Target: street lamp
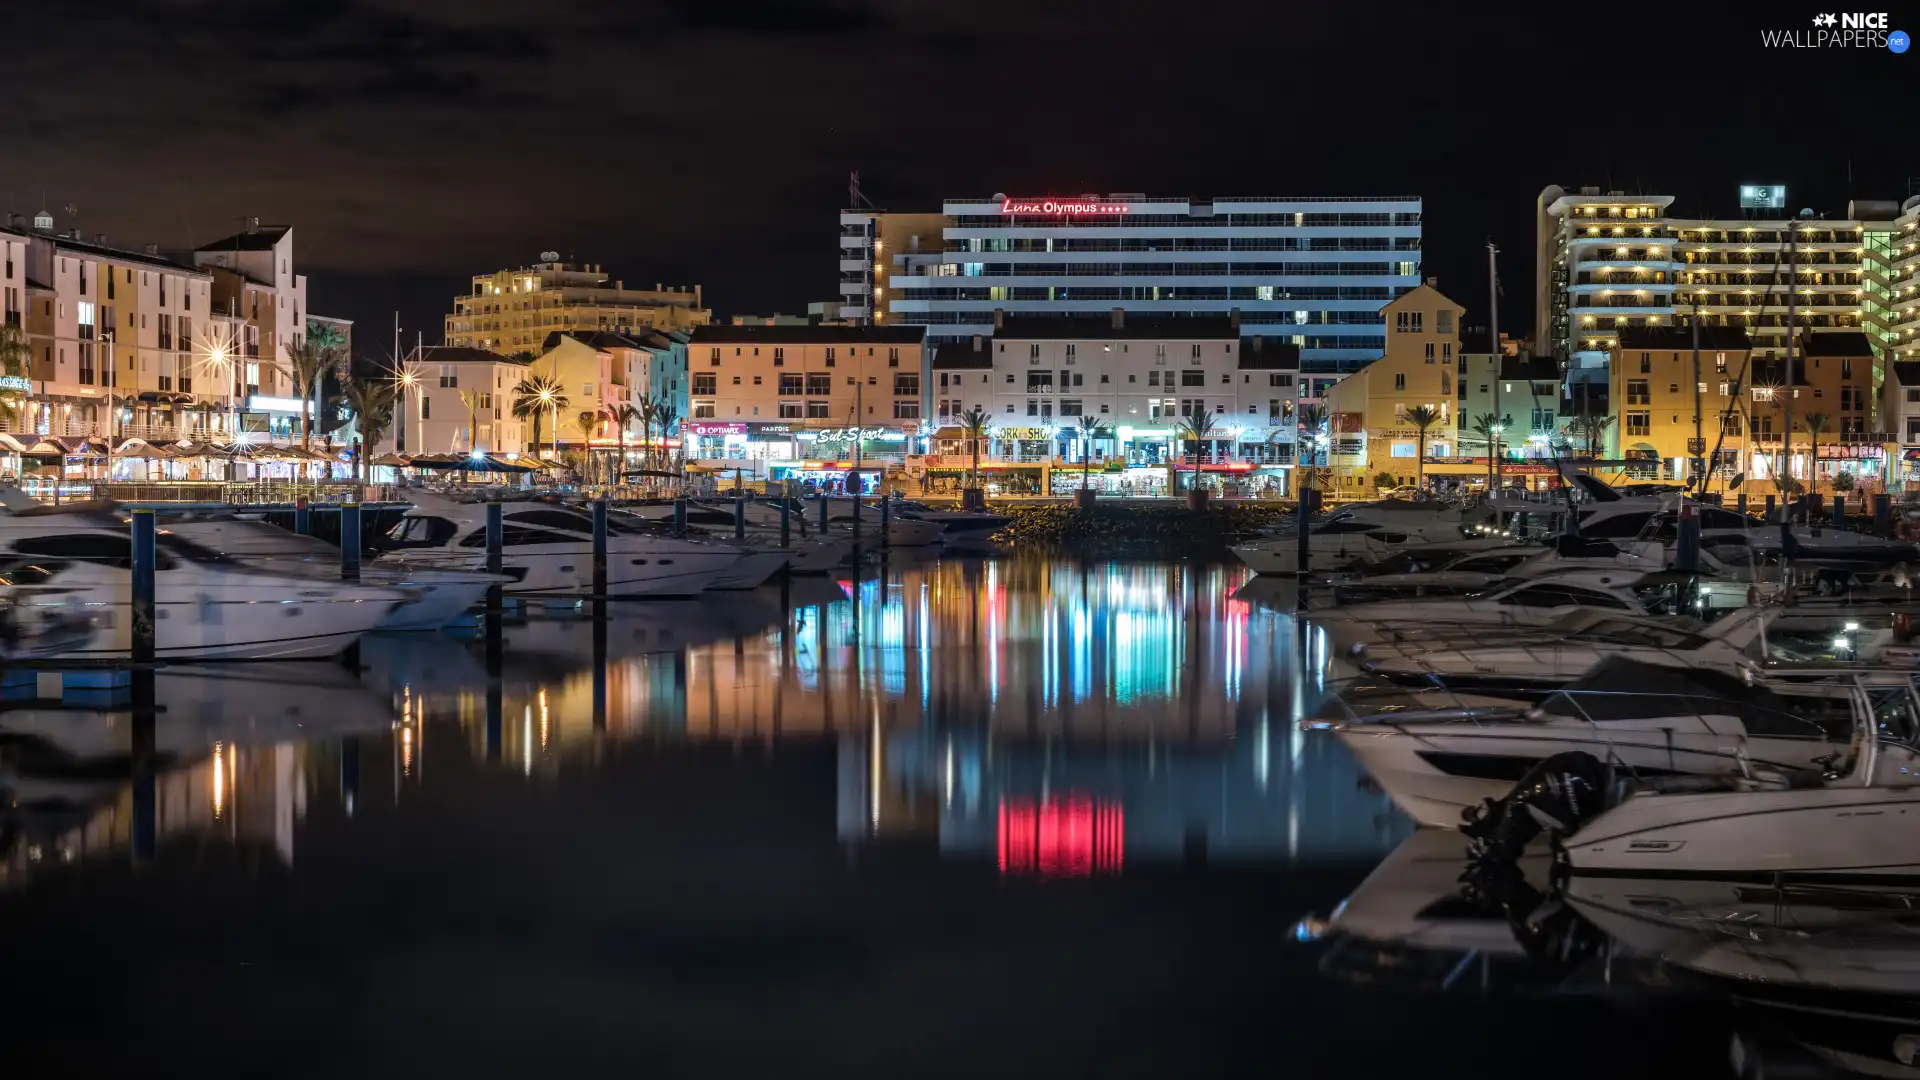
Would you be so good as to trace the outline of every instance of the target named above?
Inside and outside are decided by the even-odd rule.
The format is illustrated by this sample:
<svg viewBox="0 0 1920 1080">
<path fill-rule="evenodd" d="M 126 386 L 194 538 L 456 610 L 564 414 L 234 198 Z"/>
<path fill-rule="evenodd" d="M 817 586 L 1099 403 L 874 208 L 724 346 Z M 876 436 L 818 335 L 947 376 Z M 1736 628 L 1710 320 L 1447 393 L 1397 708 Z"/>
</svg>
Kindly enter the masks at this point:
<svg viewBox="0 0 1920 1080">
<path fill-rule="evenodd" d="M 403 362 L 394 377 L 400 392 L 402 420 L 406 419 L 405 414 L 405 405 L 409 394 L 413 395 L 416 405 L 419 405 L 422 384 L 415 364 L 408 362 Z M 413 424 L 412 443 L 418 443 L 417 448 L 410 444 L 409 449 L 414 453 L 423 453 L 425 449 L 423 419 L 416 418 Z M 395 450 L 399 449 L 397 438 Z"/>
<path fill-rule="evenodd" d="M 224 383 L 228 406 L 227 434 L 231 445 L 238 437 L 238 414 L 237 381 L 239 374 L 239 347 L 233 324 L 215 319 L 210 322 L 203 340 L 205 346 L 199 366 L 220 378 Z M 233 471 L 237 466 L 230 454 L 229 480 L 235 479 Z"/>
</svg>

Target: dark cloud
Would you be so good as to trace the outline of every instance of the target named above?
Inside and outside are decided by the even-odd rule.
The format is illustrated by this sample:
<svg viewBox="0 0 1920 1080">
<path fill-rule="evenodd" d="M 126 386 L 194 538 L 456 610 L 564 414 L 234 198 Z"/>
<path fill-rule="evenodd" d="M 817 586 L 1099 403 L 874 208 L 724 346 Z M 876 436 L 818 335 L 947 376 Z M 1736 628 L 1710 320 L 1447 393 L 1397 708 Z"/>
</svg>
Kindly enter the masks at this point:
<svg viewBox="0 0 1920 1080">
<path fill-rule="evenodd" d="M 1579 11 L 1473 14 L 1402 0 L 1351 6 L 1256 5 L 1234 0 L 1039 3 L 1020 0 L 122 0 L 105 5 L 0 3 L 0 39 L 15 43 L 0 71 L 0 196 L 16 211 L 79 203 L 83 229 L 178 249 L 228 231 L 241 216 L 295 222 L 316 303 L 380 324 L 402 303 L 404 326 L 433 329 L 466 277 L 557 248 L 606 265 L 627 280 L 701 282 L 722 311 L 800 307 L 835 294 L 835 222 L 849 170 L 860 169 L 869 196 L 892 209 L 933 209 L 942 197 L 1010 192 L 1146 191 L 1161 194 L 1421 194 L 1427 198 L 1427 267 L 1479 306 L 1487 236 L 1507 250 L 1509 322 L 1524 318 L 1536 193 L 1549 182 L 1668 190 L 1704 208 L 1726 210 L 1737 181 L 1786 181 L 1805 204 L 1841 210 L 1848 195 L 1901 197 L 1920 164 L 1885 128 L 1888 107 L 1912 97 L 1910 56 L 1762 54 L 1756 40 L 1770 16 L 1664 12 L 1658 26 L 1617 28 L 1638 50 L 1713 40 L 1717 61 L 1777 74 L 1714 106 L 1621 48 L 1589 46 L 1599 18 Z"/>
</svg>

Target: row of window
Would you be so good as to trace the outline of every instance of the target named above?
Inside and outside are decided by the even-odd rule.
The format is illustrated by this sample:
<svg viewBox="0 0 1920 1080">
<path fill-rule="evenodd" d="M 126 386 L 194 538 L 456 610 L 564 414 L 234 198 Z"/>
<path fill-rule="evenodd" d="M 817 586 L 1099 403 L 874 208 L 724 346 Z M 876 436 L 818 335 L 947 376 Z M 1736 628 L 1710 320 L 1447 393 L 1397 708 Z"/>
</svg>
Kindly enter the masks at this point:
<svg viewBox="0 0 1920 1080">
<path fill-rule="evenodd" d="M 792 375 L 783 374 L 778 377 L 778 393 L 783 396 L 796 395 L 832 395 L 834 376 L 821 374 Z M 920 377 L 916 374 L 897 374 L 892 379 L 893 394 L 897 396 L 917 396 L 920 391 Z M 694 373 L 692 377 L 691 393 L 697 396 L 718 394 L 718 377 L 710 373 Z M 757 374 L 750 377 L 754 386 L 763 386 L 763 376 Z M 732 386 L 743 386 L 743 376 L 732 376 Z M 868 376 L 867 385 L 878 386 L 877 376 Z"/>
<path fill-rule="evenodd" d="M 783 401 L 778 404 L 776 415 L 782 419 L 830 419 L 834 417 L 834 404 L 829 401 Z M 921 416 L 920 402 L 916 400 L 895 400 L 892 405 L 893 419 L 916 420 Z M 717 403 L 710 401 L 692 401 L 692 416 L 696 419 L 716 418 L 717 414 Z M 751 413 L 743 412 L 743 406 L 735 405 L 732 413 L 736 416 L 761 416 L 759 405 L 750 406 Z M 867 414 L 874 414 L 874 406 L 867 406 Z"/>
<path fill-rule="evenodd" d="M 840 347 L 825 347 L 824 352 L 825 365 L 830 367 L 835 365 L 840 351 Z M 721 367 L 723 349 L 719 347 L 710 347 L 709 354 L 710 366 Z M 786 358 L 786 347 L 771 347 L 774 366 L 782 366 Z M 889 367 L 898 367 L 900 360 L 900 348 L 890 347 L 886 350 Z M 845 352 L 849 359 L 859 356 L 858 349 L 850 347 Z M 732 355 L 738 357 L 744 356 L 743 347 L 734 347 Z M 758 358 L 761 354 L 761 347 L 751 347 L 751 355 Z M 875 357 L 875 347 L 867 347 L 866 357 Z"/>
</svg>

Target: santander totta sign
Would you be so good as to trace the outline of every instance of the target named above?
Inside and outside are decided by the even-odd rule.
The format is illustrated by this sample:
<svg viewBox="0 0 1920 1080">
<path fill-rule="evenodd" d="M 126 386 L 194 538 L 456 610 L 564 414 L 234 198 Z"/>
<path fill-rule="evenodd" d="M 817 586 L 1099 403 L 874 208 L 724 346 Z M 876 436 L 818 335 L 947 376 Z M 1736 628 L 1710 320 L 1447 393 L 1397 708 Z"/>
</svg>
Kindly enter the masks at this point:
<svg viewBox="0 0 1920 1080">
<path fill-rule="evenodd" d="M 1002 214 L 1036 214 L 1061 216 L 1126 214 L 1131 210 L 1128 203 L 1109 203 L 1086 199 L 1021 199 L 1003 198 Z"/>
</svg>

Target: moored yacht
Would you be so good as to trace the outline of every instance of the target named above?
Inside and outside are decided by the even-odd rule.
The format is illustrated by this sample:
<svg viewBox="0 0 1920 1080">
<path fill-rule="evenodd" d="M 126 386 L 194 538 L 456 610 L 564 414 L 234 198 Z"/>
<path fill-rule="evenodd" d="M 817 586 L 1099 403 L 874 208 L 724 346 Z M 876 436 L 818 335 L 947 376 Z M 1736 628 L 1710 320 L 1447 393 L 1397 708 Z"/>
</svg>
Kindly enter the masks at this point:
<svg viewBox="0 0 1920 1080">
<path fill-rule="evenodd" d="M 167 520 L 165 532 L 191 541 L 248 566 L 276 573 L 334 580 L 340 578 L 340 549 L 317 538 L 300 535 L 261 520 L 227 516 Z M 469 570 L 432 568 L 366 561 L 361 568 L 360 583 L 393 588 L 405 593 L 409 599 L 378 625 L 380 630 L 432 630 L 447 625 L 484 601 L 488 588 L 512 579 Z"/>
<path fill-rule="evenodd" d="M 398 589 L 251 568 L 182 537 L 163 532 L 158 535 L 155 566 L 156 652 L 160 658 L 257 659 L 331 656 L 376 627 L 411 599 Z M 127 525 L 99 512 L 0 513 L 0 596 L 9 604 L 10 636 L 23 643 L 35 641 L 35 627 L 58 626 L 75 632 L 42 637 L 51 644 L 40 655 L 86 658 L 125 656 L 131 649 L 132 538 Z"/>
<path fill-rule="evenodd" d="M 758 501 L 744 503 L 745 537 L 735 535 L 736 524 L 733 505 L 704 500 L 690 501 L 685 514 L 688 530 L 755 553 L 783 552 L 785 568 L 792 573 L 827 573 L 839 566 L 852 553 L 850 540 L 821 536 L 797 514 L 788 522 L 786 542 L 780 542 L 779 509 Z M 677 518 L 673 502 L 653 502 L 621 506 L 617 513 L 647 522 L 655 529 L 669 528 Z"/>
<path fill-rule="evenodd" d="M 1340 569 L 1357 563 L 1378 561 L 1408 546 L 1467 541 L 1470 536 L 1462 510 L 1440 504 L 1391 500 L 1339 508 L 1310 528 L 1308 537 L 1310 569 Z M 1278 534 L 1232 547 L 1232 551 L 1246 566 L 1261 574 L 1294 574 L 1298 569 L 1298 535 Z M 1488 546 L 1499 546 L 1507 542 L 1506 537 L 1481 537 L 1476 539 Z"/>
<path fill-rule="evenodd" d="M 1383 601 L 1319 610 L 1308 615 L 1343 652 L 1365 642 L 1394 640 L 1402 632 L 1426 633 L 1437 626 L 1503 628 L 1544 626 L 1574 609 L 1583 607 L 1620 614 L 1643 615 L 1671 614 L 1684 610 L 1691 584 L 1689 576 L 1665 572 L 1649 573 L 1610 567 L 1603 569 L 1568 569 L 1537 578 L 1508 580 L 1481 592 L 1459 597 L 1431 597 Z"/>
<path fill-rule="evenodd" d="M 517 594 L 564 594 L 590 591 L 593 586 L 592 519 L 586 514 L 547 502 L 507 502 L 503 507 L 503 570 L 516 580 L 505 591 Z M 710 541 L 647 535 L 630 526 L 615 529 L 610 517 L 607 559 L 607 585 L 610 596 L 692 596 L 712 587 L 733 572 L 744 554 L 740 549 Z M 409 567 L 450 567 L 482 570 L 486 564 L 485 505 L 418 496 L 414 505 L 390 533 L 380 562 Z"/>
<path fill-rule="evenodd" d="M 1597 664 L 1588 675 L 1527 710 L 1486 711 L 1465 717 L 1425 694 L 1415 707 L 1327 724 L 1400 808 L 1424 826 L 1459 826 L 1463 810 L 1504 796 L 1540 763 L 1560 754 L 1581 751 L 1632 775 L 1714 776 L 1755 768 L 1802 771 L 1843 749 L 1854 722 L 1877 709 L 1909 708 L 1910 689 L 1901 687 L 1871 698 L 1847 686 L 1779 681 L 1752 684 L 1725 669 L 1679 666 L 1616 658 Z"/>
<path fill-rule="evenodd" d="M 1694 776 L 1608 768 L 1607 758 L 1586 752 L 1562 753 L 1540 764 L 1522 783 L 1468 826 L 1491 858 L 1511 857 L 1543 830 L 1552 836 L 1572 877 L 1687 877 L 1778 885 L 1791 882 L 1874 887 L 1920 885 L 1920 756 L 1915 753 L 1917 705 L 1910 672 L 1847 675 L 1826 684 L 1806 684 L 1847 705 L 1853 734 L 1850 744 L 1801 764 L 1740 756 L 1735 769 Z M 1720 711 L 1735 712 L 1748 703 L 1729 700 Z"/>
</svg>

